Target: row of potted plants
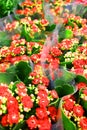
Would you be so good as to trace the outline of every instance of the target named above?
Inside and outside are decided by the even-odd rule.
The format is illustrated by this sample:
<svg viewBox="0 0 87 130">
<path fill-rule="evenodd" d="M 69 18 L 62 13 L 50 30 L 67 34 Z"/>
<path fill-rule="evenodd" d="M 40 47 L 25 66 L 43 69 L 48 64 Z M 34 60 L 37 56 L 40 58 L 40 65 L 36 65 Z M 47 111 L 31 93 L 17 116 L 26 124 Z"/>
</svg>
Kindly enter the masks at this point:
<svg viewBox="0 0 87 130">
<path fill-rule="evenodd" d="M 11 22 L 7 22 L 5 18 L 6 24 L 4 30 L 0 32 L 0 128 L 3 130 L 33 129 L 46 130 L 56 129 L 65 130 L 71 129 L 72 130 L 87 130 L 87 122 L 86 111 L 87 103 L 86 99 L 87 89 L 87 61 L 86 57 L 87 53 L 87 28 L 86 9 L 87 9 L 85 1 L 78 1 L 74 2 L 70 1 L 58 1 L 60 0 L 52 1 L 43 1 L 41 0 L 37 1 L 33 1 L 25 0 L 19 4 L 19 9 L 15 10 L 14 15 L 12 15 L 13 20 Z M 61 125 L 58 123 L 62 118 Z M 79 2 L 85 2 L 83 4 Z M 80 14 L 81 11 L 84 14 Z"/>
</svg>

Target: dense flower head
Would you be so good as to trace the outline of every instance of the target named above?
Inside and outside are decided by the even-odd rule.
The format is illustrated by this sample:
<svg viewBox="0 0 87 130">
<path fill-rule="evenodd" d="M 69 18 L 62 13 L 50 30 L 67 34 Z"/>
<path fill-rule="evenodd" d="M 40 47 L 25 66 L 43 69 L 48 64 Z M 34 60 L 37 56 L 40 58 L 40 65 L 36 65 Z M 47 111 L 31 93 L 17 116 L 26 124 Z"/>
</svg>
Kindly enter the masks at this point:
<svg viewBox="0 0 87 130">
<path fill-rule="evenodd" d="M 80 126 L 82 130 L 86 130 L 87 128 L 87 118 L 86 117 L 82 117 L 80 120 Z"/>
<path fill-rule="evenodd" d="M 57 116 L 56 116 L 58 111 L 56 110 L 58 109 L 53 106 L 49 106 L 48 108 L 48 112 L 49 112 L 51 117 L 53 121 L 56 121 L 57 120 Z"/>
<path fill-rule="evenodd" d="M 45 118 L 44 120 L 38 120 L 38 124 L 39 130 L 50 130 L 51 128 L 51 123 L 49 118 Z"/>
<path fill-rule="evenodd" d="M 81 82 L 77 84 L 76 85 L 78 90 L 82 89 L 80 88 L 85 88 L 86 87 L 86 83 L 82 82 Z"/>
<path fill-rule="evenodd" d="M 23 96 L 21 100 L 22 103 L 24 108 L 24 111 L 27 111 L 33 107 L 33 103 L 30 96 L 26 95 L 27 96 Z"/>
<path fill-rule="evenodd" d="M 82 106 L 80 105 L 75 105 L 73 109 L 74 115 L 78 117 L 82 117 L 84 113 L 84 110 Z"/>
<path fill-rule="evenodd" d="M 34 129 L 37 128 L 38 122 L 37 118 L 36 117 L 32 115 L 32 116 L 28 118 L 26 122 L 27 122 L 27 124 L 30 129 Z"/>
<path fill-rule="evenodd" d="M 69 99 L 65 100 L 65 101 L 63 105 L 64 108 L 69 111 L 72 111 L 75 103 L 72 99 Z"/>
<path fill-rule="evenodd" d="M 40 108 L 36 108 L 36 116 L 40 119 L 42 119 L 47 118 L 48 114 L 47 116 L 47 110 L 45 108 L 41 107 Z"/>
</svg>

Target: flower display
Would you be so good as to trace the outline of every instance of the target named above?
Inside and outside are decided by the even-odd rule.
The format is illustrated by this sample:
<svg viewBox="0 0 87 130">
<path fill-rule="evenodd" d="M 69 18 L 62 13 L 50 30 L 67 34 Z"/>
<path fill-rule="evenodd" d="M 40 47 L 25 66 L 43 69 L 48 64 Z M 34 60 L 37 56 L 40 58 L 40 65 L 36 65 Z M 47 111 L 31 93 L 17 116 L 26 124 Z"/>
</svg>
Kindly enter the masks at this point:
<svg viewBox="0 0 87 130">
<path fill-rule="evenodd" d="M 0 129 L 5 130 L 52 130 L 56 129 L 63 130 L 61 129 L 68 130 L 87 130 L 87 67 L 87 15 L 86 17 L 87 10 L 87 4 L 85 0 L 78 0 L 74 1 L 68 0 L 26 0 L 19 2 L 17 9 L 15 9 L 12 16 L 12 20 L 7 22 L 5 18 L 5 25 L 4 29 L 0 33 Z"/>
</svg>

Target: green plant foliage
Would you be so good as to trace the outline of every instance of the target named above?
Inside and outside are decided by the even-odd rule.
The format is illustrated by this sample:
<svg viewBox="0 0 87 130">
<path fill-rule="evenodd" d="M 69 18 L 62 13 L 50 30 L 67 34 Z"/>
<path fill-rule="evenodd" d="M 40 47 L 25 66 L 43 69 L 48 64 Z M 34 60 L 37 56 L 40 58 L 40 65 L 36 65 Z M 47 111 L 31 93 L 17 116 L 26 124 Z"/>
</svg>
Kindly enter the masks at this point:
<svg viewBox="0 0 87 130">
<path fill-rule="evenodd" d="M 10 34 L 9 34 L 5 31 L 1 32 L 0 33 L 0 48 L 4 46 L 10 46 L 11 39 L 10 38 Z"/>
<path fill-rule="evenodd" d="M 58 93 L 59 97 L 61 97 L 74 93 L 74 87 L 73 86 L 68 84 L 63 84 L 65 85 L 59 86 L 59 85 L 55 87 L 55 89 Z"/>
<path fill-rule="evenodd" d="M 75 80 L 77 83 L 82 82 L 87 83 L 87 79 L 83 76 L 79 75 L 77 75 L 75 79 Z"/>
<path fill-rule="evenodd" d="M 0 73 L 0 83 L 3 83 L 10 84 L 10 82 L 17 80 L 16 75 L 12 73 L 8 73 L 7 72 L 3 73 Z"/>
<path fill-rule="evenodd" d="M 25 120 L 17 124 L 13 127 L 13 130 L 17 130 L 22 129 L 20 128 L 27 130 L 25 129 L 26 125 Z"/>
<path fill-rule="evenodd" d="M 62 109 L 62 118 L 64 126 L 64 130 L 77 130 L 77 128 L 75 124 L 67 117 L 65 115 Z"/>
<path fill-rule="evenodd" d="M 22 61 L 21 61 L 17 64 L 12 66 L 8 69 L 7 70 L 8 73 L 13 74 L 17 77 L 17 79 L 24 82 L 25 84 L 28 80 L 28 77 L 30 72 L 32 71 L 30 64 L 26 62 Z"/>
<path fill-rule="evenodd" d="M 15 9 L 16 9 L 19 3 L 23 1 L 24 0 L 0 0 L 0 18 L 7 16 L 9 14 L 13 13 Z"/>
</svg>

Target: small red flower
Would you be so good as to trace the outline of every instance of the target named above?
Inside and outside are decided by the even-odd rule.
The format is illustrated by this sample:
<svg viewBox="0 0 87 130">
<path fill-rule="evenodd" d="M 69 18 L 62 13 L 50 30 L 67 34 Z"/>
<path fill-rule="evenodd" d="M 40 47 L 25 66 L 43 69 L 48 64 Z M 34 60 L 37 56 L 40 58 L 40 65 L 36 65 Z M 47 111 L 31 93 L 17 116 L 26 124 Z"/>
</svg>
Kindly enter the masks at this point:
<svg viewBox="0 0 87 130">
<path fill-rule="evenodd" d="M 41 108 L 43 107 L 39 108 L 36 108 L 36 115 L 39 119 L 43 119 L 47 117 L 47 112 L 46 108 Z"/>
<path fill-rule="evenodd" d="M 45 118 L 44 120 L 38 120 L 38 122 L 39 130 L 51 130 L 51 122 L 49 118 Z"/>
<path fill-rule="evenodd" d="M 81 130 L 87 130 L 87 118 L 86 117 L 82 117 L 80 120 L 80 124 Z"/>
<path fill-rule="evenodd" d="M 80 105 L 75 105 L 73 109 L 73 112 L 75 116 L 79 117 L 83 116 L 84 112 L 84 110 L 82 106 Z"/>
<path fill-rule="evenodd" d="M 48 98 L 46 97 L 42 98 L 42 96 L 39 100 L 39 105 L 40 107 L 44 107 L 48 106 L 49 102 Z"/>
<path fill-rule="evenodd" d="M 17 88 L 21 89 L 25 89 L 26 87 L 24 83 L 22 82 L 16 84 Z"/>
<path fill-rule="evenodd" d="M 42 27 L 43 26 L 47 26 L 49 22 L 45 19 L 42 19 L 41 22 Z"/>
<path fill-rule="evenodd" d="M 62 53 L 60 49 L 59 51 L 59 48 L 55 46 L 51 48 L 50 53 L 55 57 L 60 56 Z"/>
<path fill-rule="evenodd" d="M 37 73 L 34 71 L 30 73 L 29 76 L 33 77 L 37 76 Z"/>
<path fill-rule="evenodd" d="M 19 46 L 17 47 L 13 48 L 15 47 L 11 48 L 12 50 L 11 49 L 11 54 L 12 56 L 21 55 L 22 54 L 23 55 L 25 53 L 26 49 L 24 46 Z"/>
<path fill-rule="evenodd" d="M 46 88 L 46 86 L 39 84 L 38 87 L 39 90 L 45 90 Z"/>
<path fill-rule="evenodd" d="M 34 63 L 38 63 L 40 60 L 40 54 L 34 54 L 32 55 L 31 55 L 30 59 L 31 57 L 31 59 Z"/>
<path fill-rule="evenodd" d="M 26 121 L 28 125 L 28 126 L 30 129 L 34 129 L 38 127 L 37 126 L 38 122 L 36 117 L 34 116 L 30 116 L 32 117 L 29 117 L 27 121 Z"/>
<path fill-rule="evenodd" d="M 18 106 L 19 107 L 17 99 L 14 97 L 9 97 L 7 101 L 7 108 L 9 113 L 12 113 L 14 111 L 18 111 L 19 110 Z"/>
<path fill-rule="evenodd" d="M 84 93 L 87 97 L 87 88 L 84 88 L 82 92 L 83 92 L 83 95 Z"/>
<path fill-rule="evenodd" d="M 85 88 L 87 86 L 86 83 L 82 82 L 81 82 L 76 85 L 78 90 L 82 89 L 80 88 Z"/>
<path fill-rule="evenodd" d="M 8 121 L 10 125 L 15 124 L 17 124 L 19 120 L 19 114 L 20 113 L 16 112 L 12 111 L 14 112 L 8 114 Z"/>
<path fill-rule="evenodd" d="M 40 78 L 34 78 L 32 81 L 33 84 L 36 85 L 40 83 Z"/>
<path fill-rule="evenodd" d="M 58 94 L 57 94 L 56 90 L 51 90 L 51 92 L 50 92 L 53 98 L 58 98 Z"/>
<path fill-rule="evenodd" d="M 2 127 L 3 126 L 8 126 L 8 122 L 7 117 L 8 115 L 7 114 L 3 116 L 1 120 Z"/>
<path fill-rule="evenodd" d="M 12 40 L 16 40 L 20 38 L 20 34 L 16 34 L 12 36 Z"/>
<path fill-rule="evenodd" d="M 23 96 L 21 100 L 22 104 L 23 102 L 24 109 L 31 109 L 33 107 L 33 103 L 30 96 L 26 95 L 27 96 Z"/>
<path fill-rule="evenodd" d="M 39 90 L 38 95 L 38 97 L 43 98 L 48 96 L 48 94 L 46 90 Z"/>
<path fill-rule="evenodd" d="M 79 75 L 83 75 L 84 71 L 84 69 L 82 68 L 77 68 L 72 71 L 73 72 L 74 72 Z"/>
<path fill-rule="evenodd" d="M 54 106 L 50 106 L 49 108 L 48 106 L 48 110 L 50 113 L 50 115 L 53 121 L 56 121 L 57 117 L 57 112 L 58 112 L 56 108 Z"/>
<path fill-rule="evenodd" d="M 43 76 L 42 79 L 42 81 L 43 85 L 48 86 L 49 84 L 49 79 L 47 77 Z"/>
<path fill-rule="evenodd" d="M 58 58 L 53 59 L 50 63 L 49 68 L 54 70 L 58 69 L 59 65 L 60 62 Z"/>
<path fill-rule="evenodd" d="M 20 96 L 24 96 L 27 95 L 27 89 L 24 83 L 23 82 L 19 82 L 21 83 L 16 84 L 18 92 L 17 94 Z"/>
<path fill-rule="evenodd" d="M 72 111 L 75 103 L 74 102 L 72 99 L 69 99 L 65 100 L 65 101 L 63 105 L 64 108 L 68 111 Z"/>
<path fill-rule="evenodd" d="M 83 68 L 83 67 L 85 64 L 85 60 L 83 59 L 77 59 L 73 61 L 73 64 L 75 69 L 79 68 Z"/>
<path fill-rule="evenodd" d="M 18 63 L 21 59 L 20 58 L 22 57 L 18 56 L 14 56 L 16 57 L 12 57 L 10 60 L 11 63 L 14 64 Z"/>
</svg>

